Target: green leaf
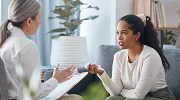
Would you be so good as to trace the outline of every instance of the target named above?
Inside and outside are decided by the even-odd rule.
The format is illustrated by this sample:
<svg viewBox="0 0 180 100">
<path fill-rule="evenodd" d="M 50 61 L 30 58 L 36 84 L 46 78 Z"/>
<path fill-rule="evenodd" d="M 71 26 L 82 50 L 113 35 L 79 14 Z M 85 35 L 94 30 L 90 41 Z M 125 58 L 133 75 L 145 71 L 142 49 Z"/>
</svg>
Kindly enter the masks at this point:
<svg viewBox="0 0 180 100">
<path fill-rule="evenodd" d="M 66 5 L 74 8 L 74 5 L 73 7 L 72 2 L 67 2 Z"/>
<path fill-rule="evenodd" d="M 55 39 L 59 37 L 60 36 L 70 36 L 67 34 L 63 34 L 65 33 L 62 34 L 51 36 L 51 39 Z"/>
<path fill-rule="evenodd" d="M 67 2 L 73 2 L 73 0 L 63 0 L 64 4 L 68 5 L 67 4 Z"/>
<path fill-rule="evenodd" d="M 86 3 L 82 3 L 82 2 L 77 0 L 77 1 L 72 2 L 72 4 L 75 8 L 76 7 L 79 5 L 86 5 Z"/>
<path fill-rule="evenodd" d="M 48 19 L 55 19 L 55 17 L 48 17 Z"/>
<path fill-rule="evenodd" d="M 170 33 L 170 35 L 177 36 L 179 35 L 173 34 L 175 33 Z"/>
<path fill-rule="evenodd" d="M 63 20 L 67 20 L 67 17 L 60 16 L 56 16 L 56 18 L 63 19 Z"/>
<path fill-rule="evenodd" d="M 68 14 L 73 15 L 74 15 L 76 10 L 78 10 L 76 8 L 72 8 L 71 10 L 70 8 L 70 13 Z"/>
<path fill-rule="evenodd" d="M 69 23 L 69 30 L 71 31 L 73 31 L 79 26 L 74 23 Z"/>
<path fill-rule="evenodd" d="M 80 25 L 81 24 L 83 20 L 74 20 L 72 23 L 76 25 Z"/>
<path fill-rule="evenodd" d="M 96 16 L 90 16 L 86 18 L 82 19 L 83 20 L 89 20 L 89 19 L 93 20 L 98 17 L 100 16 L 98 15 L 94 15 Z"/>
<path fill-rule="evenodd" d="M 97 6 L 93 7 L 90 5 L 86 8 L 93 8 L 97 10 L 99 10 L 99 7 Z"/>
<path fill-rule="evenodd" d="M 72 22 L 78 21 L 78 19 L 71 19 L 71 23 Z"/>
<path fill-rule="evenodd" d="M 71 2 L 67 2 L 66 4 L 71 7 L 77 7 L 79 5 L 85 5 L 85 3 L 83 3 L 80 1 L 75 1 Z"/>
<path fill-rule="evenodd" d="M 58 32 L 62 32 L 66 30 L 65 28 L 57 28 L 59 29 L 55 29 L 48 32 L 47 34 L 50 33 Z"/>
<path fill-rule="evenodd" d="M 63 10 L 63 15 L 64 13 L 63 17 L 68 17 L 69 15 L 69 9 L 67 8 Z"/>
<path fill-rule="evenodd" d="M 69 27 L 69 23 L 65 22 L 64 23 L 60 23 L 63 24 L 65 27 Z"/>
<path fill-rule="evenodd" d="M 67 8 L 63 10 L 62 8 L 57 8 L 59 9 L 55 9 L 53 12 L 56 14 L 58 14 L 63 17 L 68 17 L 69 16 L 68 13 L 68 8 Z"/>
<path fill-rule="evenodd" d="M 62 5 L 64 6 L 55 6 L 55 10 L 56 9 L 62 8 L 67 6 Z"/>
<path fill-rule="evenodd" d="M 62 24 L 66 27 L 68 27 L 70 31 L 74 31 L 78 26 L 79 25 L 82 23 L 82 20 L 75 20 L 74 18 L 73 22 L 68 23 L 66 22 L 60 24 Z M 71 19 L 71 21 L 72 21 L 72 20 Z"/>
</svg>

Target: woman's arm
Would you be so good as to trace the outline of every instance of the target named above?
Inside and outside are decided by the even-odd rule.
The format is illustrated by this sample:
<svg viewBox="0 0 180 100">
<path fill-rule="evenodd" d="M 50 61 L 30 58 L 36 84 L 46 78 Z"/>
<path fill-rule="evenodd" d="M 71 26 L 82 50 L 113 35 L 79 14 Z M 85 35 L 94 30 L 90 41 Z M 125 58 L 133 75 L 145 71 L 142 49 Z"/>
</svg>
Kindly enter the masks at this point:
<svg viewBox="0 0 180 100">
<path fill-rule="evenodd" d="M 123 86 L 121 80 L 121 74 L 118 68 L 121 66 L 120 63 L 119 63 L 117 58 L 115 54 L 114 58 L 112 72 L 112 79 L 110 79 L 108 75 L 107 75 L 105 71 L 102 75 L 98 75 L 97 73 L 98 76 L 102 81 L 105 88 L 110 94 L 110 95 L 115 96 L 119 95 L 123 88 Z"/>
<path fill-rule="evenodd" d="M 38 67 L 40 71 L 40 68 L 41 69 L 40 59 L 38 49 L 35 43 L 33 42 L 31 42 L 29 43 L 20 49 L 20 54 L 18 55 L 22 64 L 24 68 L 24 70 L 29 80 L 31 78 L 33 71 L 36 68 L 34 67 Z M 53 90 L 57 87 L 58 83 L 58 81 L 54 78 L 49 79 L 47 82 L 44 83 L 41 83 L 41 80 L 38 81 L 38 89 L 35 96 L 35 99 L 39 99 L 38 100 L 46 96 Z M 40 77 L 40 72 L 39 73 L 37 77 L 39 77 L 39 80 L 41 76 Z"/>
<path fill-rule="evenodd" d="M 143 62 L 142 72 L 141 73 L 140 78 L 136 87 L 137 88 L 131 89 L 123 89 L 121 93 L 122 96 L 126 98 L 130 98 L 143 99 L 147 94 L 150 90 L 154 84 L 160 72 L 161 66 L 162 68 L 162 63 L 160 57 L 159 57 L 156 55 L 149 55 Z"/>
</svg>

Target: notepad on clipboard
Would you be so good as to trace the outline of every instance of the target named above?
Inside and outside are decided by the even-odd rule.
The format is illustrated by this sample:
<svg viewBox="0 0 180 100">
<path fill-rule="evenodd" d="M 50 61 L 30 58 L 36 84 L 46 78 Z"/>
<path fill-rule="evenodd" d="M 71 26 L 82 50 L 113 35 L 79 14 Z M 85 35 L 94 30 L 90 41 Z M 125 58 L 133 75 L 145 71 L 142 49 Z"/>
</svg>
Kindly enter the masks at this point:
<svg viewBox="0 0 180 100">
<path fill-rule="evenodd" d="M 77 76 L 74 76 L 69 80 L 65 82 L 58 84 L 58 85 L 49 95 L 42 99 L 40 100 L 55 100 L 59 98 L 69 91 L 70 90 L 84 78 L 88 73 L 89 72 L 84 72 L 79 75 Z"/>
</svg>

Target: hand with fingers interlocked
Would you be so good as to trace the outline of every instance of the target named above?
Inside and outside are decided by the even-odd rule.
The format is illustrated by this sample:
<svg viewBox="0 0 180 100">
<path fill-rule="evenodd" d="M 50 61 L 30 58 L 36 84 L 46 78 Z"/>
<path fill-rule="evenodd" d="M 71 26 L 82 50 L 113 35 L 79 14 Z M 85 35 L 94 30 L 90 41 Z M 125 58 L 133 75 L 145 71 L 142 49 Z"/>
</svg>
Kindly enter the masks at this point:
<svg viewBox="0 0 180 100">
<path fill-rule="evenodd" d="M 73 76 L 72 77 L 73 71 L 70 70 L 73 70 L 77 67 L 73 67 L 73 65 L 70 65 L 70 66 L 62 70 L 58 70 L 58 68 L 55 68 L 54 70 L 53 77 L 57 79 L 58 83 L 62 83 L 72 78 Z M 59 62 L 58 65 L 56 66 L 59 66 Z"/>
<path fill-rule="evenodd" d="M 102 75 L 104 72 L 104 70 L 102 70 L 98 69 L 98 65 L 94 64 L 91 65 L 91 63 L 87 66 L 87 70 L 92 74 L 97 74 Z"/>
</svg>

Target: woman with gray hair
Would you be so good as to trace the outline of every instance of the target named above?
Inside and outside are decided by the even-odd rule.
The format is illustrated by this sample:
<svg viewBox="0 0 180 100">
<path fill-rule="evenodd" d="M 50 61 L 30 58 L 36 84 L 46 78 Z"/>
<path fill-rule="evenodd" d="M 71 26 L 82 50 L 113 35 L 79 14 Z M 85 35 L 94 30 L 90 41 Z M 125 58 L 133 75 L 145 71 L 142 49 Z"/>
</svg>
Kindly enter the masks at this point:
<svg viewBox="0 0 180 100">
<path fill-rule="evenodd" d="M 38 1 L 34 0 L 12 0 L 9 6 L 8 11 L 8 17 L 7 21 L 3 22 L 0 27 L 0 54 L 5 66 L 6 72 L 8 89 L 9 95 L 9 99 L 14 99 L 21 100 L 23 96 L 22 89 L 16 72 L 15 71 L 15 67 L 14 60 L 15 58 L 19 59 L 22 64 L 24 68 L 24 71 L 28 79 L 30 79 L 32 75 L 34 68 L 38 67 L 40 71 L 41 64 L 40 63 L 40 59 L 37 46 L 36 45 L 33 41 L 27 38 L 27 36 L 36 34 L 38 28 L 41 23 L 40 16 L 41 18 L 41 5 Z M 71 69 L 75 69 L 76 68 L 71 65 L 70 66 L 63 70 L 59 71 L 58 69 L 54 69 L 54 73 L 52 77 L 47 82 L 43 83 L 39 80 L 38 84 L 38 88 L 35 95 L 35 100 L 38 100 L 46 96 L 57 87 L 58 84 L 64 82 L 68 80 L 72 77 L 72 73 Z M 78 95 L 64 95 L 58 100 L 78 100 L 82 99 L 82 97 Z M 8 24 L 11 23 L 11 27 L 8 31 Z M 39 76 L 36 77 L 40 77 L 40 73 L 39 71 Z"/>
</svg>

